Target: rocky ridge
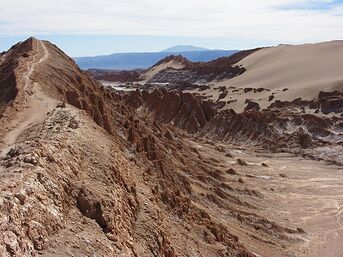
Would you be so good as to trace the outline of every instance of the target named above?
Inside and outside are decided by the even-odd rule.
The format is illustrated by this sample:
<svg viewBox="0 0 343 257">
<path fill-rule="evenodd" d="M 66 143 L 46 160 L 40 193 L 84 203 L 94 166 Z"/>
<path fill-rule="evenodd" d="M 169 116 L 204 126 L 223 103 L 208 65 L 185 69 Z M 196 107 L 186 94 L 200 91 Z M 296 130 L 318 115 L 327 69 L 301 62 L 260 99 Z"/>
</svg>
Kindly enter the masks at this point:
<svg viewBox="0 0 343 257">
<path fill-rule="evenodd" d="M 92 69 L 88 69 L 87 72 L 90 76 L 97 80 L 99 80 L 111 82 L 120 82 L 124 83 L 129 82 L 137 82 L 142 80 L 143 78 L 141 77 L 140 70 L 126 71 L 114 71 L 108 70 Z"/>
<path fill-rule="evenodd" d="M 275 226 L 276 230 L 271 233 L 266 229 L 261 229 L 258 241 L 269 240 L 275 233 L 279 235 L 278 246 L 291 243 L 292 239 L 287 233 L 299 234 L 298 230 L 280 226 L 258 215 L 253 203 L 241 203 L 238 196 L 242 194 L 238 189 L 240 182 L 233 182 L 237 188 L 233 194 L 224 192 L 226 186 L 222 182 L 221 175 L 214 170 L 218 162 L 202 157 L 189 141 L 188 136 L 173 126 L 161 122 L 125 103 L 125 97 L 103 87 L 77 68 L 74 62 L 55 46 L 47 42 L 32 38 L 12 48 L 6 55 L 17 56 L 18 66 L 11 66 L 16 77 L 12 84 L 19 92 L 11 96 L 9 101 L 2 103 L 3 112 L 2 123 L 1 182 L 0 209 L 1 218 L 0 231 L 4 237 L 0 239 L 0 251 L 3 256 L 34 256 L 38 253 L 43 256 L 87 256 L 95 253 L 102 256 L 124 255 L 129 256 L 188 256 L 196 253 L 202 256 L 254 256 L 230 229 L 206 209 L 209 202 L 216 203 L 217 208 L 232 208 L 231 219 L 240 221 L 247 230 L 256 226 Z M 194 115 L 186 102 L 197 103 L 192 95 L 176 97 L 182 106 L 180 110 L 190 110 L 188 118 L 179 117 L 178 122 L 182 128 L 193 130 L 191 119 L 200 127 L 214 114 L 206 104 L 197 105 L 197 110 Z M 21 124 L 12 136 L 12 124 Z M 161 103 L 152 102 L 150 108 L 157 108 Z M 23 58 L 20 49 L 29 49 Z M 1 82 L 7 72 L 1 70 Z M 27 114 L 31 122 L 24 122 Z M 37 108 L 42 108 L 42 112 L 34 112 Z M 174 112 L 169 117 L 178 117 Z M 1 83 L 2 88 L 8 83 Z M 202 188 L 200 192 L 194 188 Z M 253 197 L 252 202 L 259 198 Z"/>
<path fill-rule="evenodd" d="M 193 84 L 198 83 L 196 84 L 207 83 L 213 81 L 220 81 L 225 79 L 229 79 L 240 75 L 245 72 L 245 68 L 234 65 L 239 61 L 252 53 L 260 49 L 254 49 L 252 50 L 242 51 L 234 54 L 228 57 L 223 57 L 212 61 L 206 62 L 191 62 L 181 56 L 171 56 L 167 57 L 156 64 L 152 68 L 163 64 L 169 62 L 173 60 L 183 64 L 184 68 L 180 69 L 167 68 L 162 70 L 149 79 L 147 83 L 167 83 L 173 85 L 177 84 L 181 82 L 185 83 Z"/>
</svg>

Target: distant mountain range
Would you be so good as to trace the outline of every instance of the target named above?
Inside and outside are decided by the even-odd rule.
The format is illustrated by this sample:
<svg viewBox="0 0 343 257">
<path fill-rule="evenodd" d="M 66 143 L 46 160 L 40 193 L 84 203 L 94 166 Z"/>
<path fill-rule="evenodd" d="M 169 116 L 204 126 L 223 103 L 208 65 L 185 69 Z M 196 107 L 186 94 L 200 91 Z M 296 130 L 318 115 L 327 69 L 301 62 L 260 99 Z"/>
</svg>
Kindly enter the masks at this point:
<svg viewBox="0 0 343 257">
<path fill-rule="evenodd" d="M 199 47 L 198 47 L 190 45 L 179 45 L 177 46 L 171 47 L 162 51 L 163 52 L 170 52 L 168 53 L 177 52 L 182 52 L 199 51 L 208 51 L 210 50 L 205 48 Z"/>
<path fill-rule="evenodd" d="M 181 55 L 189 60 L 193 62 L 205 62 L 213 60 L 222 57 L 231 55 L 237 52 L 239 50 L 211 50 L 199 47 L 192 46 L 186 45 L 181 45 L 169 48 L 160 52 L 132 53 L 118 53 L 110 55 L 105 55 L 90 57 L 81 57 L 73 58 L 76 62 L 81 68 L 85 70 L 94 68 L 97 69 L 124 70 L 145 69 L 150 67 L 160 60 L 170 55 Z"/>
</svg>

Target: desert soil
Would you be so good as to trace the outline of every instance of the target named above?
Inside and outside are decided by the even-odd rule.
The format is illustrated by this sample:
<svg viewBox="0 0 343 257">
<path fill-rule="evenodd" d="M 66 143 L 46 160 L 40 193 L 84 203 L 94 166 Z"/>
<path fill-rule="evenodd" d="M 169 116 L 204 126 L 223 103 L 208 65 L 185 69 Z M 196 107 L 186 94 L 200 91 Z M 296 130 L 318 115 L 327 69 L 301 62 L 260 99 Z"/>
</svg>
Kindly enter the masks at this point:
<svg viewBox="0 0 343 257">
<path fill-rule="evenodd" d="M 283 255 L 279 252 L 273 252 L 273 248 L 265 242 L 251 240 L 250 236 L 253 232 L 245 229 L 226 218 L 226 214 L 214 210 L 213 215 L 220 213 L 221 217 L 240 238 L 251 251 L 261 256 L 274 256 L 339 257 L 343 255 L 343 250 L 340 243 L 343 239 L 343 168 L 323 162 L 310 160 L 287 153 L 273 154 L 261 149 L 254 149 L 242 146 L 221 144 L 221 146 L 232 154 L 233 158 L 229 158 L 209 144 L 192 142 L 203 156 L 214 157 L 229 168 L 233 167 L 238 175 L 225 175 L 228 183 L 234 178 L 243 178 L 241 189 L 247 188 L 255 190 L 260 194 L 261 200 L 256 202 L 246 199 L 246 201 L 261 208 L 263 216 L 286 227 L 297 228 L 304 230 L 304 234 L 293 237 L 296 246 L 291 247 Z M 247 165 L 238 165 L 236 159 L 244 160 Z"/>
</svg>

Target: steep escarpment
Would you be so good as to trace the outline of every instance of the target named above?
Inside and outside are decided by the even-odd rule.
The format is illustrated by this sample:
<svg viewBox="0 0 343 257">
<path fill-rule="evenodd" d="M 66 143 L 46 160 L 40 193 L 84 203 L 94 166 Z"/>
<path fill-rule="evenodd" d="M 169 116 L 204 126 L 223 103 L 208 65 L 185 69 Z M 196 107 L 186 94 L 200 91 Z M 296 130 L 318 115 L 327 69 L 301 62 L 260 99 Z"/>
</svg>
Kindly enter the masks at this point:
<svg viewBox="0 0 343 257">
<path fill-rule="evenodd" d="M 20 77 L 19 73 L 24 69 L 24 65 L 25 59 L 29 59 L 29 54 L 32 50 L 32 38 L 25 43 L 26 44 L 21 44 L 13 47 L 8 51 L 3 53 L 0 57 L 0 87 L 1 91 L 0 96 L 0 118 L 5 110 L 6 106 L 12 102 L 13 102 L 18 93 L 17 82 L 18 77 Z"/>
<path fill-rule="evenodd" d="M 319 103 L 320 108 L 321 112 L 325 114 L 334 113 L 343 113 L 343 92 L 341 92 L 336 90 L 332 92 L 322 92 L 322 91 L 319 93 L 318 100 L 315 104 Z"/>
<path fill-rule="evenodd" d="M 292 113 L 281 114 L 274 112 L 263 112 L 253 111 L 241 113 L 236 113 L 231 110 L 221 112 L 212 119 L 200 132 L 200 136 L 208 136 L 214 139 L 227 142 L 261 146 L 272 151 L 281 151 L 292 152 L 297 149 L 303 149 L 330 144 L 331 138 L 324 139 L 333 133 L 330 133 L 332 121 L 320 118 L 313 115 L 291 114 Z"/>
<path fill-rule="evenodd" d="M 188 132 L 202 137 L 206 137 L 224 142 L 261 146 L 272 151 L 301 151 L 304 149 L 337 144 L 341 138 L 340 125 L 341 118 L 337 117 L 333 118 L 331 117 L 319 116 L 314 113 L 306 113 L 305 110 L 320 110 L 326 106 L 330 106 L 329 103 L 334 103 L 331 112 L 336 113 L 340 113 L 340 94 L 336 93 L 321 93 L 317 100 L 311 101 L 304 101 L 298 100 L 290 102 L 285 102 L 277 101 L 264 110 L 248 109 L 240 114 L 232 110 L 220 110 L 220 105 L 214 102 L 202 99 L 201 97 L 179 91 L 169 91 L 165 89 L 155 89 L 152 91 L 136 91 L 131 93 L 127 93 L 124 97 L 126 103 L 136 108 L 144 109 L 153 114 L 154 119 L 164 123 L 171 124 Z"/>
<path fill-rule="evenodd" d="M 154 89 L 151 93 L 144 91 L 141 92 L 137 90 L 129 95 L 126 99 L 127 103 L 133 107 L 137 108 L 143 105 L 146 107 L 149 112 L 153 113 L 154 118 L 158 121 L 169 124 L 170 123 L 179 128 L 186 130 L 187 132 L 194 133 L 199 131 L 217 112 L 213 103 L 199 100 L 191 94 L 174 91 L 169 91 L 165 89 Z"/>
<path fill-rule="evenodd" d="M 12 61 L 8 61 L 10 62 L 2 62 L 0 67 L 1 71 L 1 74 L 5 74 L 0 78 L 1 80 L 0 85 L 2 93 L 1 92 L 0 105 L 0 117 L 2 114 L 7 104 L 12 101 L 15 97 L 17 93 L 17 91 L 15 79 L 15 75 L 13 72 L 13 66 L 17 65 Z"/>
</svg>

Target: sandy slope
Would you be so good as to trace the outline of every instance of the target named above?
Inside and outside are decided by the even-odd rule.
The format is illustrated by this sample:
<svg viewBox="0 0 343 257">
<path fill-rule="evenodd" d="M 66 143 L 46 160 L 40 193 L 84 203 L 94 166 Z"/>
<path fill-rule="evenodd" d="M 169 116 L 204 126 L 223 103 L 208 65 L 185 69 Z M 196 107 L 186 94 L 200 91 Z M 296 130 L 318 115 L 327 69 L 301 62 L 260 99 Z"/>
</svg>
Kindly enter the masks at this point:
<svg viewBox="0 0 343 257">
<path fill-rule="evenodd" d="M 193 90 L 189 92 L 199 93 L 216 101 L 220 93 L 217 89 L 221 86 L 227 87 L 229 94 L 220 101 L 227 101 L 236 100 L 238 101 L 227 104 L 225 108 L 231 108 L 241 113 L 245 107 L 245 100 L 250 99 L 258 103 L 263 110 L 276 100 L 287 101 L 291 101 L 300 97 L 304 100 L 311 100 L 315 99 L 320 91 L 331 91 L 336 90 L 343 91 L 343 75 L 342 71 L 343 63 L 343 41 L 334 41 L 314 44 L 294 45 L 282 45 L 259 50 L 240 61 L 238 64 L 244 67 L 248 70 L 241 75 L 231 79 L 213 83 L 209 89 L 205 91 Z M 252 92 L 244 93 L 242 88 L 262 88 L 269 89 L 256 93 Z M 269 102 L 269 98 L 273 93 L 274 99 Z"/>
<path fill-rule="evenodd" d="M 170 61 L 157 66 L 151 68 L 147 70 L 145 74 L 143 75 L 145 80 L 139 83 L 143 84 L 145 83 L 155 75 L 161 71 L 168 68 L 179 69 L 180 69 L 184 68 L 184 64 L 183 64 L 180 62 L 173 60 Z"/>
<path fill-rule="evenodd" d="M 284 95 L 291 98 L 296 97 L 311 98 L 317 96 L 317 93 L 322 90 L 343 90 L 343 75 L 342 71 L 343 63 L 343 41 L 335 41 L 316 44 L 310 44 L 291 46 L 293 45 L 283 45 L 276 47 L 263 49 L 254 53 L 237 64 L 242 65 L 248 69 L 244 74 L 231 80 L 230 84 L 239 87 L 262 87 L 270 89 L 277 89 L 290 88 L 289 93 Z"/>
</svg>

